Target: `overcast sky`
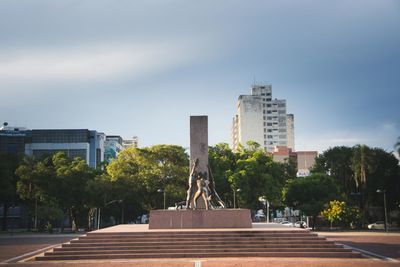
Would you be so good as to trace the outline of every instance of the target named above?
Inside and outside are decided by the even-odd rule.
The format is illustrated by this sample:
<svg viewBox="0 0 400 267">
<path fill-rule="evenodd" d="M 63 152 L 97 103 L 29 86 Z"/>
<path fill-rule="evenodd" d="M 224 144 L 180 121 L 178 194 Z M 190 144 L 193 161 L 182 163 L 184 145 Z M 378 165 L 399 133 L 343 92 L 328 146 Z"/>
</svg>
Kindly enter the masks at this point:
<svg viewBox="0 0 400 267">
<path fill-rule="evenodd" d="M 305 1 L 171 1 L 167 0 L 119 1 L 83 0 L 60 1 L 12 1 L 0 0 L 0 122 L 7 121 L 12 126 L 25 126 L 32 129 L 47 128 L 87 128 L 126 138 L 138 135 L 140 146 L 146 146 L 163 143 L 189 146 L 189 115 L 209 115 L 209 143 L 230 142 L 231 122 L 236 110 L 237 99 L 240 94 L 249 94 L 252 83 L 272 83 L 273 98 L 287 99 L 287 112 L 295 114 L 295 145 L 297 150 L 324 150 L 332 146 L 362 143 L 392 151 L 400 133 L 400 0 Z"/>
</svg>

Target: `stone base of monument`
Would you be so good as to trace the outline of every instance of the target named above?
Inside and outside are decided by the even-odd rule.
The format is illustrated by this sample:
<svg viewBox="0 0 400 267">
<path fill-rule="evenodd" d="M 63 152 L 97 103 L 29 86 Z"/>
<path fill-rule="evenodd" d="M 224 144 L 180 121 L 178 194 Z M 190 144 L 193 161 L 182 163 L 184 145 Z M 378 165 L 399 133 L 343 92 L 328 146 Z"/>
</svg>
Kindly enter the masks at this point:
<svg viewBox="0 0 400 267">
<path fill-rule="evenodd" d="M 222 209 L 218 210 L 154 210 L 150 211 L 149 229 L 173 229 L 218 228 L 252 228 L 252 224 L 250 210 L 246 209 Z"/>
</svg>

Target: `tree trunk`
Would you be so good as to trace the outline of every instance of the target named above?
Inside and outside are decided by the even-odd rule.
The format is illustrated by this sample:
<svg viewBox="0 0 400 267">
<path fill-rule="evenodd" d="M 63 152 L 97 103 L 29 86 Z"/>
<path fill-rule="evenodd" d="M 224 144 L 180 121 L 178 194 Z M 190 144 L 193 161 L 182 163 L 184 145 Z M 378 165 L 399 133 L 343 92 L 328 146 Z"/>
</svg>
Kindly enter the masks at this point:
<svg viewBox="0 0 400 267">
<path fill-rule="evenodd" d="M 316 217 L 314 214 L 312 217 L 313 225 L 312 230 L 315 230 Z"/>
<path fill-rule="evenodd" d="M 76 220 L 76 216 L 75 211 L 72 210 L 74 209 L 70 209 L 70 215 L 71 225 L 71 229 L 72 231 L 76 231 L 78 230 L 78 226 Z"/>
<path fill-rule="evenodd" d="M 2 227 L 2 231 L 7 231 L 8 213 L 8 211 L 10 206 L 8 202 L 4 202 L 3 211 L 3 218 Z"/>
<path fill-rule="evenodd" d="M 60 232 L 63 233 L 64 231 L 64 226 L 65 216 L 65 212 L 66 211 L 62 210 L 63 214 L 61 219 L 60 228 Z"/>
</svg>

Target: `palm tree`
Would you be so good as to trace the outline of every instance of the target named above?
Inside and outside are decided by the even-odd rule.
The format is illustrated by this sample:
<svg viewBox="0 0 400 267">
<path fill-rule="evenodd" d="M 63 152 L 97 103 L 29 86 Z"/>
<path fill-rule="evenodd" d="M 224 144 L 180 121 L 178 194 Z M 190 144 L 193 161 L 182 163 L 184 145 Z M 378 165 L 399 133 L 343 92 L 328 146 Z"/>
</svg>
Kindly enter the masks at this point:
<svg viewBox="0 0 400 267">
<path fill-rule="evenodd" d="M 361 194 L 361 201 L 363 216 L 362 221 L 363 226 L 365 221 L 365 216 L 368 205 L 367 190 L 367 182 L 369 174 L 372 172 L 372 150 L 368 147 L 364 145 L 357 145 L 353 147 L 353 152 L 352 167 L 354 174 L 354 179 L 356 184 L 356 188 L 358 189 Z"/>
<path fill-rule="evenodd" d="M 396 144 L 395 143 L 395 148 L 396 148 L 399 155 L 400 155 L 400 137 L 398 137 L 398 140 Z"/>
</svg>

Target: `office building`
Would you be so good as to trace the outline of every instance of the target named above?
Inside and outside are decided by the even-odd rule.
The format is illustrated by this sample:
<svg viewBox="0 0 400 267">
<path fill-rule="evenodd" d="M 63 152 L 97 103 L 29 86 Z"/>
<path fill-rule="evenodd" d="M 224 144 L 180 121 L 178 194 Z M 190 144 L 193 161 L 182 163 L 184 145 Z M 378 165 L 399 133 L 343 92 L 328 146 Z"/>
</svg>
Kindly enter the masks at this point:
<svg viewBox="0 0 400 267">
<path fill-rule="evenodd" d="M 24 127 L 15 127 L 9 126 L 6 121 L 0 129 L 0 153 L 10 153 L 25 154 L 25 144 L 27 140 L 31 138 L 31 131 Z"/>
<path fill-rule="evenodd" d="M 105 142 L 105 149 L 104 158 L 106 162 L 111 162 L 111 160 L 116 159 L 118 155 L 123 149 L 123 139 L 119 136 L 108 136 L 107 134 Z"/>
<path fill-rule="evenodd" d="M 251 89 L 251 95 L 240 95 L 238 99 L 237 109 L 237 113 L 233 120 L 232 127 L 232 138 L 233 150 L 237 149 L 239 143 L 245 146 L 248 140 L 254 141 L 258 143 L 268 152 L 272 153 L 275 146 L 286 146 L 292 149 L 294 148 L 294 117 L 291 113 L 288 117 L 286 113 L 286 100 L 272 99 L 272 85 L 253 85 Z M 290 125 L 288 128 L 288 122 Z"/>
<path fill-rule="evenodd" d="M 33 156 L 38 158 L 58 152 L 63 152 L 69 157 L 79 157 L 85 160 L 89 166 L 94 168 L 98 167 L 100 163 L 104 161 L 104 152 L 105 134 L 96 131 L 85 129 L 47 129 L 31 130 L 24 127 L 12 127 L 5 123 L 0 129 L 0 152 L 26 154 L 24 155 Z"/>
<path fill-rule="evenodd" d="M 139 137 L 135 136 L 134 135 L 132 139 L 124 139 L 122 142 L 123 148 L 125 149 L 131 147 L 137 148 L 138 146 L 138 138 Z"/>
</svg>

